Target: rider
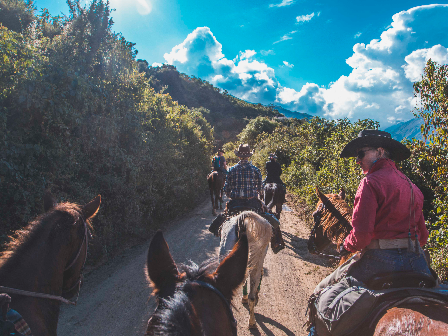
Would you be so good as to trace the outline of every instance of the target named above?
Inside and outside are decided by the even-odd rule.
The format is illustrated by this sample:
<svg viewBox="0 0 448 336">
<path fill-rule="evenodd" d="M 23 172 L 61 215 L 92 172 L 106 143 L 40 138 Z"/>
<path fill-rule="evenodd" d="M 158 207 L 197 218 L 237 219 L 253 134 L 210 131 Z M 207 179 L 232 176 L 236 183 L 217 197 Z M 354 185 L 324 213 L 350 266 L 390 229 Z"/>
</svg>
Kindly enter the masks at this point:
<svg viewBox="0 0 448 336">
<path fill-rule="evenodd" d="M 361 258 L 350 267 L 347 274 L 360 281 L 366 282 L 377 274 L 400 271 L 414 271 L 431 275 L 429 268 L 421 248 L 427 241 L 429 235 L 422 212 L 423 204 L 423 193 L 405 175 L 396 168 L 394 163 L 408 158 L 412 154 L 406 146 L 391 138 L 390 134 L 384 131 L 367 129 L 360 132 L 358 137 L 348 143 L 341 152 L 340 157 L 356 157 L 356 161 L 366 176 L 361 180 L 355 197 L 352 221 L 352 230 L 345 240 L 340 251 L 342 255 L 352 252 L 363 251 Z"/>
<path fill-rule="evenodd" d="M 213 158 L 212 163 L 213 171 L 223 172 L 225 175 L 227 172 L 227 167 L 226 160 L 224 156 L 225 151 L 221 148 L 219 148 L 216 155 Z"/>
<path fill-rule="evenodd" d="M 274 154 L 276 153 L 271 153 L 269 156 L 270 161 L 267 161 L 265 167 L 267 174 L 266 178 L 264 179 L 263 184 L 264 185 L 268 183 L 275 183 L 281 186 L 282 188 L 283 193 L 282 198 L 283 196 L 282 202 L 284 203 L 285 201 L 286 189 L 284 184 L 280 177 L 282 173 L 282 169 L 280 164 L 276 161 L 278 157 Z"/>
<path fill-rule="evenodd" d="M 227 209 L 237 206 L 247 206 L 255 209 L 262 213 L 267 212 L 267 208 L 264 204 L 258 197 L 261 192 L 262 180 L 262 176 L 260 170 L 247 160 L 253 155 L 248 144 L 240 144 L 237 150 L 234 151 L 236 156 L 240 157 L 240 161 L 229 169 L 224 189 L 228 197 L 232 199 L 227 205 Z M 284 244 L 279 226 L 277 221 L 270 221 L 271 225 L 273 225 L 273 231 L 274 235 L 271 241 L 271 247 L 275 253 L 284 248 Z"/>
</svg>

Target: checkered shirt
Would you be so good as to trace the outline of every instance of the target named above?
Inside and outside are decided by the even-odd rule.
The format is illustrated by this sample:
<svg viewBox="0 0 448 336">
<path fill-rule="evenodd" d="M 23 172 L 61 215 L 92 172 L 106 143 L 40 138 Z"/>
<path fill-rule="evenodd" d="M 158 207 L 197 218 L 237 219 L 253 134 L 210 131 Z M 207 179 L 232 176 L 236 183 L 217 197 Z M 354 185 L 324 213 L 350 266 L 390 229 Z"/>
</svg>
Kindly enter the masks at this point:
<svg viewBox="0 0 448 336">
<path fill-rule="evenodd" d="M 233 199 L 238 198 L 248 198 L 257 197 L 258 193 L 261 189 L 262 185 L 262 176 L 260 170 L 256 167 L 246 160 L 240 160 L 237 164 L 230 168 L 227 176 L 225 185 L 224 189 L 226 193 L 229 197 Z"/>
</svg>

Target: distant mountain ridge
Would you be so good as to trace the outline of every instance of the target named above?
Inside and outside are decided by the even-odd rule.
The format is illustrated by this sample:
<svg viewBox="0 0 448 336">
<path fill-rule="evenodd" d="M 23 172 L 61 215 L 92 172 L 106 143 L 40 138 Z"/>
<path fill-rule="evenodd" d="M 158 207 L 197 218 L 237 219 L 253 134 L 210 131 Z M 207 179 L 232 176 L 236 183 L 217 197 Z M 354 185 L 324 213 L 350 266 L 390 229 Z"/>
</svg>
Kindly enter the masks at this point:
<svg viewBox="0 0 448 336">
<path fill-rule="evenodd" d="M 404 122 L 398 123 L 387 128 L 383 130 L 391 133 L 393 139 L 400 141 L 406 138 L 409 140 L 414 139 L 419 140 L 423 140 L 423 137 L 421 133 L 421 126 L 423 123 L 423 119 L 419 118 L 414 118 Z"/>
<path fill-rule="evenodd" d="M 288 118 L 305 119 L 312 119 L 313 117 L 312 115 L 305 113 L 291 111 L 280 106 L 275 106 L 273 107 L 286 117 Z"/>
<path fill-rule="evenodd" d="M 233 96 L 226 91 L 214 86 L 208 82 L 196 77 L 191 77 L 178 71 L 174 66 L 165 64 L 159 67 L 154 67 L 148 66 L 148 62 L 144 60 L 138 60 L 139 68 L 139 72 L 144 72 L 150 81 L 150 85 L 157 91 L 163 91 L 171 96 L 173 100 L 189 108 L 195 108 L 199 109 L 207 120 L 214 128 L 215 134 L 216 146 L 220 146 L 227 142 L 236 140 L 236 135 L 240 133 L 251 119 L 261 116 L 272 118 L 282 116 L 273 105 L 266 106 L 261 104 L 253 104 Z"/>
</svg>

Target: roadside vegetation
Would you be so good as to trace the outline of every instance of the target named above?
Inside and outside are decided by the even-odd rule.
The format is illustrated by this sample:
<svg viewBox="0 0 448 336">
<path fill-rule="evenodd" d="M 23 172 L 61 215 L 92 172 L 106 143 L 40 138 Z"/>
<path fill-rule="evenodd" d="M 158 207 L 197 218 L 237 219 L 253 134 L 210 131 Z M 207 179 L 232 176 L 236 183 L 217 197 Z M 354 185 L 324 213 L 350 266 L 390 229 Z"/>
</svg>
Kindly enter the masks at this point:
<svg viewBox="0 0 448 336">
<path fill-rule="evenodd" d="M 302 119 L 271 119 L 261 116 L 250 121 L 246 127 L 238 136 L 238 140 L 225 144 L 230 164 L 238 161 L 232 151 L 242 142 L 249 143 L 255 150 L 252 160 L 255 165 L 260 168 L 265 177 L 264 169 L 269 153 L 275 152 L 283 169 L 282 179 L 287 185 L 289 193 L 304 207 L 305 218 L 311 221 L 311 214 L 317 203 L 315 188 L 319 187 L 324 193 L 337 193 L 343 187 L 346 191 L 348 204 L 353 204 L 357 188 L 363 176 L 354 158 L 342 159 L 338 156 L 347 142 L 355 138 L 362 129 L 378 129 L 381 125 L 370 119 L 352 122 L 347 119 L 329 120 L 316 117 L 310 120 Z M 443 280 L 448 280 L 448 112 L 448 65 L 439 65 L 429 60 L 422 79 L 414 84 L 415 94 L 421 101 L 421 106 L 415 110 L 415 115 L 423 118 L 425 122 L 422 128 L 422 134 L 428 141 L 403 141 L 412 151 L 411 158 L 399 163 L 398 167 L 421 189 L 425 197 L 424 214 L 430 234 L 429 242 L 427 246 L 431 254 L 434 268 Z"/>
</svg>

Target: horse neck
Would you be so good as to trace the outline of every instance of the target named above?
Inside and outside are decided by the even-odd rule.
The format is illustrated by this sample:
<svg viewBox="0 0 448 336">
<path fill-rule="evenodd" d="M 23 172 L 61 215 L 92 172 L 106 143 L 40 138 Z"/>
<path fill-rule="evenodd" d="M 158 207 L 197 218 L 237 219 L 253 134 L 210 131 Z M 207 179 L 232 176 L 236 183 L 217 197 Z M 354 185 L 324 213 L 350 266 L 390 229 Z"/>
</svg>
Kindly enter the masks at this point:
<svg viewBox="0 0 448 336">
<path fill-rule="evenodd" d="M 190 302 L 194 308 L 196 318 L 200 324 L 202 331 L 196 335 L 228 336 L 233 335 L 232 322 L 232 318 L 229 314 L 228 309 L 223 300 L 214 293 L 207 289 L 199 289 Z M 193 325 L 198 323 L 192 323 Z"/>
<path fill-rule="evenodd" d="M 0 267 L 0 285 L 11 288 L 46 294 L 61 295 L 63 282 L 63 275 L 66 261 L 64 257 L 69 253 L 64 245 L 69 244 L 50 244 L 48 239 L 36 239 L 31 242 L 27 242 L 26 247 L 18 250 L 5 261 Z M 41 299 L 29 296 L 10 294 L 12 300 L 10 307 L 19 312 L 30 327 L 34 336 L 43 335 L 56 335 L 56 331 L 60 305 L 59 301 L 47 299 Z"/>
</svg>

